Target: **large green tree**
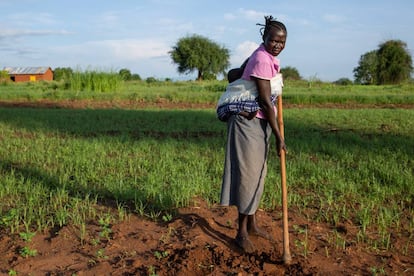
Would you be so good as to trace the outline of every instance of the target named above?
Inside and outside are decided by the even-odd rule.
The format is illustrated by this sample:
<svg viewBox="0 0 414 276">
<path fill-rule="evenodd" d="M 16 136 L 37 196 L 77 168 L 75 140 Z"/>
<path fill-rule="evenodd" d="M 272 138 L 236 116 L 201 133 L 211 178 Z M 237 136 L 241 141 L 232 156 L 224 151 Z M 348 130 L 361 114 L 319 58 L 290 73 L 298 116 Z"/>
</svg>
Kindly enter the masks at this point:
<svg viewBox="0 0 414 276">
<path fill-rule="evenodd" d="M 411 73 L 413 69 L 412 62 L 412 58 L 407 48 L 407 44 L 402 41 L 398 40 L 390 40 L 380 45 L 377 54 L 377 84 L 397 84 L 405 81 L 410 79 Z"/>
<path fill-rule="evenodd" d="M 359 66 L 355 68 L 354 67 L 353 73 L 354 71 L 355 82 L 361 84 L 374 84 L 378 81 L 376 81 L 377 73 L 377 52 L 378 51 L 375 50 L 368 52 L 361 56 L 359 62 Z"/>
<path fill-rule="evenodd" d="M 127 81 L 131 80 L 132 79 L 132 75 L 130 70 L 126 68 L 123 68 L 119 70 L 119 75 L 121 76 L 122 80 Z"/>
<path fill-rule="evenodd" d="M 191 73 L 195 71 L 198 71 L 197 80 L 202 80 L 207 77 L 211 79 L 211 75 L 224 74 L 229 65 L 229 50 L 221 46 L 209 39 L 199 35 L 192 35 L 179 39 L 176 44 L 169 53 L 174 63 L 178 64 L 178 73 Z"/>
<path fill-rule="evenodd" d="M 406 43 L 399 40 L 389 40 L 379 45 L 378 49 L 366 53 L 360 57 L 358 66 L 353 70 L 356 83 L 367 84 L 397 84 L 409 80 L 413 70 L 411 53 L 408 51 Z"/>
<path fill-rule="evenodd" d="M 53 76 L 54 80 L 58 81 L 65 80 L 63 81 L 68 81 L 71 77 L 73 75 L 73 71 L 72 68 L 68 67 L 58 67 L 53 70 Z"/>
<path fill-rule="evenodd" d="M 285 66 L 287 67 L 282 67 L 281 72 L 283 75 L 284 80 L 301 80 L 302 78 L 299 73 L 299 72 L 296 68 L 289 66 Z"/>
</svg>

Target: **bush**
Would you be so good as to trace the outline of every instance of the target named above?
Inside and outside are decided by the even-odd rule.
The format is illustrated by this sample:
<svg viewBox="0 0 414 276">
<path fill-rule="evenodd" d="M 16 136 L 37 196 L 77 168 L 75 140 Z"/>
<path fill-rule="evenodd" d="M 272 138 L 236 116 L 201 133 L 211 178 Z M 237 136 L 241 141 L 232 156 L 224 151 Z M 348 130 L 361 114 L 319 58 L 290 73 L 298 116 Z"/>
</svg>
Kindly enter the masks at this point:
<svg viewBox="0 0 414 276">
<path fill-rule="evenodd" d="M 159 81 L 155 78 L 153 77 L 149 77 L 146 79 L 146 83 L 151 84 L 156 83 Z"/>
<path fill-rule="evenodd" d="M 284 80 L 300 80 L 302 79 L 300 75 L 298 70 L 297 69 L 293 67 L 287 66 L 288 67 L 283 67 L 281 70 L 281 72 L 283 75 Z"/>
<path fill-rule="evenodd" d="M 140 81 L 141 81 L 141 76 L 138 74 L 134 73 L 133 75 L 132 73 L 131 80 Z"/>
<path fill-rule="evenodd" d="M 339 79 L 334 82 L 333 83 L 337 85 L 352 85 L 353 83 L 350 79 L 346 78 L 341 78 Z"/>
<path fill-rule="evenodd" d="M 7 84 L 10 80 L 10 78 L 8 72 L 5 70 L 0 70 L 0 83 L 5 84 Z"/>
</svg>

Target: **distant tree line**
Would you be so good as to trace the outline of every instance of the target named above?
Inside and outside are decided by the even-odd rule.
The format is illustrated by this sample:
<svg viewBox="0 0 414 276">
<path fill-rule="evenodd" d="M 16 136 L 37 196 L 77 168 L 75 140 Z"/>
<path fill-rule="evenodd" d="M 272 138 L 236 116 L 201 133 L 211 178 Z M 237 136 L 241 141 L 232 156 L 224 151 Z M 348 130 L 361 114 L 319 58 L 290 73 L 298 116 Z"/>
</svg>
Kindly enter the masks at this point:
<svg viewBox="0 0 414 276">
<path fill-rule="evenodd" d="M 374 84 L 378 85 L 387 84 L 397 84 L 411 80 L 411 75 L 413 71 L 412 58 L 405 42 L 398 40 L 390 40 L 380 44 L 378 49 L 370 51 L 362 55 L 359 60 L 358 66 L 353 69 L 355 81 L 354 82 L 347 78 L 341 78 L 333 83 L 340 85 L 349 85 L 353 83 L 362 84 Z M 186 74 L 197 72 L 197 80 L 215 80 L 219 74 L 226 76 L 226 71 L 230 65 L 229 60 L 229 50 L 213 41 L 205 37 L 198 35 L 193 35 L 184 37 L 178 40 L 176 44 L 169 53 L 172 60 L 177 66 L 177 69 L 180 74 Z M 285 80 L 301 80 L 302 78 L 297 69 L 290 66 L 285 66 L 281 71 Z M 64 67 L 54 69 L 54 79 L 58 81 L 61 80 L 69 80 L 73 73 L 71 68 Z M 137 80 L 141 80 L 140 74 L 132 74 L 128 68 L 122 68 L 118 73 L 123 81 Z M 147 84 L 159 81 L 153 77 L 146 78 Z"/>
<path fill-rule="evenodd" d="M 121 77 L 124 81 L 128 81 L 133 80 L 140 81 L 141 79 L 140 75 L 135 73 L 133 75 L 129 69 L 123 68 L 124 69 L 120 69 L 119 73 Z"/>
<path fill-rule="evenodd" d="M 379 49 L 363 54 L 361 57 L 358 65 L 353 71 L 356 84 L 392 84 L 401 83 L 410 80 L 413 71 L 412 58 L 405 42 L 398 40 L 390 40 L 379 45 Z M 169 53 L 174 63 L 177 64 L 179 73 L 189 73 L 198 71 L 197 80 L 210 79 L 215 79 L 217 74 L 221 73 L 225 74 L 225 70 L 229 68 L 229 50 L 206 38 L 198 35 L 194 35 L 179 39 L 176 44 Z M 282 68 L 284 79 L 298 80 L 302 79 L 297 69 L 290 66 Z M 348 85 L 353 83 L 349 78 L 341 78 L 333 83 L 341 85 Z"/>
</svg>

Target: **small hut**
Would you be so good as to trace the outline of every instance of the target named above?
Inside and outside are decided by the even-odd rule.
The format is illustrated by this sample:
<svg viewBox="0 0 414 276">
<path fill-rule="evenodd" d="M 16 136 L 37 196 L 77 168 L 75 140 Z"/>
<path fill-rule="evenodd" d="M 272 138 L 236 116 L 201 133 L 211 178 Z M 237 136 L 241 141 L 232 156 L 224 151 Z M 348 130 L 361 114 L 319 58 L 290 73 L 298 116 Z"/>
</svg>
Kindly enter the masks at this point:
<svg viewBox="0 0 414 276">
<path fill-rule="evenodd" d="M 52 81 L 53 79 L 53 72 L 51 68 L 49 67 L 5 67 L 3 70 L 7 71 L 9 75 L 11 80 L 15 82 L 39 81 L 41 80 L 48 81 Z"/>
</svg>

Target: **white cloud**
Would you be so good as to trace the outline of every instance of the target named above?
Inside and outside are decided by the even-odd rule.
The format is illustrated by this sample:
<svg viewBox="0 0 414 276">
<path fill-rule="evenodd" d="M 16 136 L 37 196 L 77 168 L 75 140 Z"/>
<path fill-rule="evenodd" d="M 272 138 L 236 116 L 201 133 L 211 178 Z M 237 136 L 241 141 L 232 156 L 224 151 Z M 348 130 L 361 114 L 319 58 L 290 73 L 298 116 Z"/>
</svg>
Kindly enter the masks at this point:
<svg viewBox="0 0 414 276">
<path fill-rule="evenodd" d="M 24 12 L 19 12 L 21 13 L 16 13 L 8 15 L 8 19 L 15 24 L 17 24 L 23 26 L 28 26 L 41 24 L 42 25 L 48 25 L 50 26 L 58 23 L 54 15 L 53 15 L 49 13 L 42 12 L 44 13 Z"/>
<path fill-rule="evenodd" d="M 231 20 L 229 21 L 233 20 L 236 20 L 237 18 L 237 16 L 233 13 L 225 13 L 224 15 L 224 19 L 227 20 Z"/>
<path fill-rule="evenodd" d="M 251 21 L 257 21 L 258 23 L 263 22 L 264 24 L 264 17 L 270 15 L 271 15 L 278 20 L 284 22 L 289 20 L 288 16 L 284 14 L 278 14 L 267 11 L 268 12 L 254 10 L 250 9 L 245 9 L 241 8 L 239 9 L 233 13 L 228 13 L 224 14 L 224 19 L 233 21 L 235 20 L 239 20 L 243 19 Z"/>
<path fill-rule="evenodd" d="M 100 57 L 106 59 L 135 60 L 146 58 L 151 58 L 163 56 L 167 56 L 170 49 L 169 46 L 162 42 L 149 39 L 143 40 L 125 39 L 123 40 L 112 40 L 92 41 L 80 44 L 64 46 L 55 48 L 55 51 L 63 53 L 73 53 L 74 56 L 80 56 L 89 57 L 87 56 Z"/>
<path fill-rule="evenodd" d="M 230 62 L 232 66 L 233 67 L 240 66 L 252 53 L 255 49 L 259 46 L 258 43 L 250 41 L 244 41 L 236 47 L 235 53 L 231 55 Z"/>
<path fill-rule="evenodd" d="M 34 30 L 14 29 L 2 29 L 4 30 L 0 30 L 0 40 L 1 38 L 14 37 L 35 36 L 40 36 L 59 35 L 67 35 L 72 33 L 65 30 Z"/>
<path fill-rule="evenodd" d="M 239 8 L 241 9 L 239 9 L 233 13 L 226 13 L 223 17 L 227 20 L 239 20 L 243 19 L 250 20 L 250 21 L 257 20 L 263 18 L 266 13 L 258 11 Z"/>
<path fill-rule="evenodd" d="M 126 39 L 122 40 L 112 40 L 92 41 L 80 44 L 72 45 L 68 45 L 52 48 L 48 52 L 50 56 L 59 57 L 58 60 L 51 60 L 50 63 L 59 66 L 79 67 L 83 68 L 92 66 L 95 67 L 101 67 L 113 69 L 125 68 L 129 68 L 143 76 L 156 75 L 157 69 L 160 74 L 167 68 L 162 68 L 162 65 L 172 70 L 173 68 L 170 63 L 168 51 L 171 50 L 170 46 L 161 41 L 149 39 L 141 40 Z"/>
<path fill-rule="evenodd" d="M 264 12 L 254 11 L 256 10 L 251 10 L 239 9 L 239 13 L 245 18 L 249 20 L 257 20 L 264 17 L 263 16 L 266 14 Z"/>
<path fill-rule="evenodd" d="M 151 58 L 156 57 L 167 56 L 171 48 L 162 42 L 148 39 L 146 40 L 140 40 L 127 39 L 123 40 L 113 40 L 98 42 L 97 46 L 107 47 L 113 53 L 115 57 L 122 60 L 127 59 L 134 59 Z"/>
<path fill-rule="evenodd" d="M 111 11 L 103 14 L 98 17 L 98 22 L 101 24 L 108 24 L 112 25 L 118 23 L 119 17 L 119 15 L 115 12 Z"/>
</svg>

